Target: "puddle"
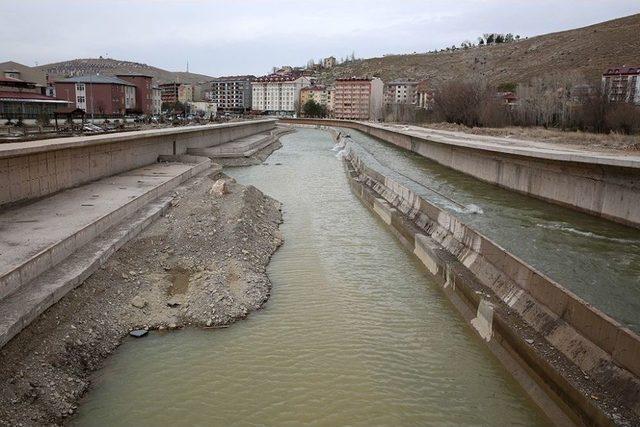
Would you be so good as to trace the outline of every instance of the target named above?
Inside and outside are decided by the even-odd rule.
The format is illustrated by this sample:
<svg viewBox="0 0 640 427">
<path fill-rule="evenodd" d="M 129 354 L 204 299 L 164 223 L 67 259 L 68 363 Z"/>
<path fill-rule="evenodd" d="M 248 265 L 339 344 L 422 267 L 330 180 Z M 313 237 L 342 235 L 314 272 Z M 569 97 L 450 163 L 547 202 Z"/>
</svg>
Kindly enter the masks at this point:
<svg viewBox="0 0 640 427">
<path fill-rule="evenodd" d="M 180 295 L 185 294 L 188 289 L 190 280 L 191 272 L 183 267 L 176 267 L 168 272 L 171 284 L 167 291 L 168 296 Z"/>
</svg>

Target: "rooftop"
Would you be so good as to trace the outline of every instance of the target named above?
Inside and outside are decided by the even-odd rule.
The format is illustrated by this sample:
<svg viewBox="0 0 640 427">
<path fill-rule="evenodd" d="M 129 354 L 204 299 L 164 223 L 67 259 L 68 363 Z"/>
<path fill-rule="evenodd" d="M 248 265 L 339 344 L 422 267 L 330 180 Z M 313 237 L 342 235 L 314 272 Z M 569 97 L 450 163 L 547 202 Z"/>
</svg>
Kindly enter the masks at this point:
<svg viewBox="0 0 640 427">
<path fill-rule="evenodd" d="M 133 84 L 127 81 L 120 79 L 116 77 L 100 75 L 88 75 L 86 76 L 82 76 L 72 77 L 56 81 L 56 83 L 79 83 L 102 84 L 114 84 L 130 86 L 134 86 Z"/>
<path fill-rule="evenodd" d="M 640 75 L 640 66 L 634 66 L 630 67 L 624 66 L 620 66 L 622 67 L 615 67 L 609 68 L 602 74 L 605 75 L 612 75 L 633 74 Z"/>
<path fill-rule="evenodd" d="M 63 100 L 36 93 L 28 92 L 0 91 L 0 100 L 7 101 L 35 102 L 60 103 L 68 104 L 68 102 Z"/>
</svg>

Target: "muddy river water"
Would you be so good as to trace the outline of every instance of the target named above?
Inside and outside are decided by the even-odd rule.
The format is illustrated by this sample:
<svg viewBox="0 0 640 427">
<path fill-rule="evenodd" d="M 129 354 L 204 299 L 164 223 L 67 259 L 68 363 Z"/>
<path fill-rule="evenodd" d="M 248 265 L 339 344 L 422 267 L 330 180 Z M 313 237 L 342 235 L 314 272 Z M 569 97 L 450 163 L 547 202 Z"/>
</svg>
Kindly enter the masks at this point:
<svg viewBox="0 0 640 427">
<path fill-rule="evenodd" d="M 81 406 L 73 424 L 110 426 L 207 425 L 302 425 L 546 425 L 548 421 L 459 316 L 419 262 L 400 245 L 379 219 L 362 206 L 350 191 L 341 162 L 331 150 L 333 143 L 329 133 L 313 129 L 303 129 L 282 137 L 283 147 L 268 159 L 268 164 L 230 170 L 240 183 L 253 185 L 284 203 L 284 222 L 281 227 L 286 241 L 269 264 L 268 273 L 273 285 L 272 295 L 265 308 L 229 328 L 212 331 L 191 330 L 169 333 L 153 333 L 143 339 L 126 341 L 93 379 L 94 387 Z"/>
</svg>

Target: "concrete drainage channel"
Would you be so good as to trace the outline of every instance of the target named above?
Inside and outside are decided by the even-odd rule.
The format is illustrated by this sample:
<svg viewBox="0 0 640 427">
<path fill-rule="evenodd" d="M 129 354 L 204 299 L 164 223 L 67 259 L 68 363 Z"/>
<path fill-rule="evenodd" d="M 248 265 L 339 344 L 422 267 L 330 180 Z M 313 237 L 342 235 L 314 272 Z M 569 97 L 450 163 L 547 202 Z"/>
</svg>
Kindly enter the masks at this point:
<svg viewBox="0 0 640 427">
<path fill-rule="evenodd" d="M 352 143 L 347 143 L 344 153 L 351 187 L 360 200 L 383 220 L 403 244 L 417 256 L 430 272 L 459 311 L 498 358 L 546 413 L 558 424 L 613 425 L 636 425 L 640 420 L 640 360 L 636 357 L 640 352 L 640 337 L 508 252 L 449 213 L 417 195 L 397 174 L 380 164 L 368 153 Z M 329 129 L 336 137 L 337 131 Z"/>
</svg>

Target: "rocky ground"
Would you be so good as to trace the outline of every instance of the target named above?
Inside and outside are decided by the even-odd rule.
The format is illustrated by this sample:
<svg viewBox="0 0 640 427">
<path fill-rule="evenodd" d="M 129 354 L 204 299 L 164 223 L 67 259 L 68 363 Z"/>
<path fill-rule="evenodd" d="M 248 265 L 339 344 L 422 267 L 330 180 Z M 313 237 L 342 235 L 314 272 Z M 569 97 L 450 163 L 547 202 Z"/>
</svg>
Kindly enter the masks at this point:
<svg viewBox="0 0 640 427">
<path fill-rule="evenodd" d="M 132 330 L 171 329 L 186 327 L 213 328 L 229 324 L 260 308 L 268 298 L 271 284 L 264 270 L 271 256 L 284 241 L 278 227 L 282 220 L 280 204 L 251 186 L 245 187 L 224 176 L 225 181 L 216 182 L 218 177 L 207 176 L 194 179 L 190 184 L 179 189 L 168 213 L 111 257 L 109 261 L 80 287 L 71 292 L 0 350 L 0 425 L 22 425 L 63 424 L 76 410 L 79 400 L 90 387 L 90 376 Z"/>
</svg>

